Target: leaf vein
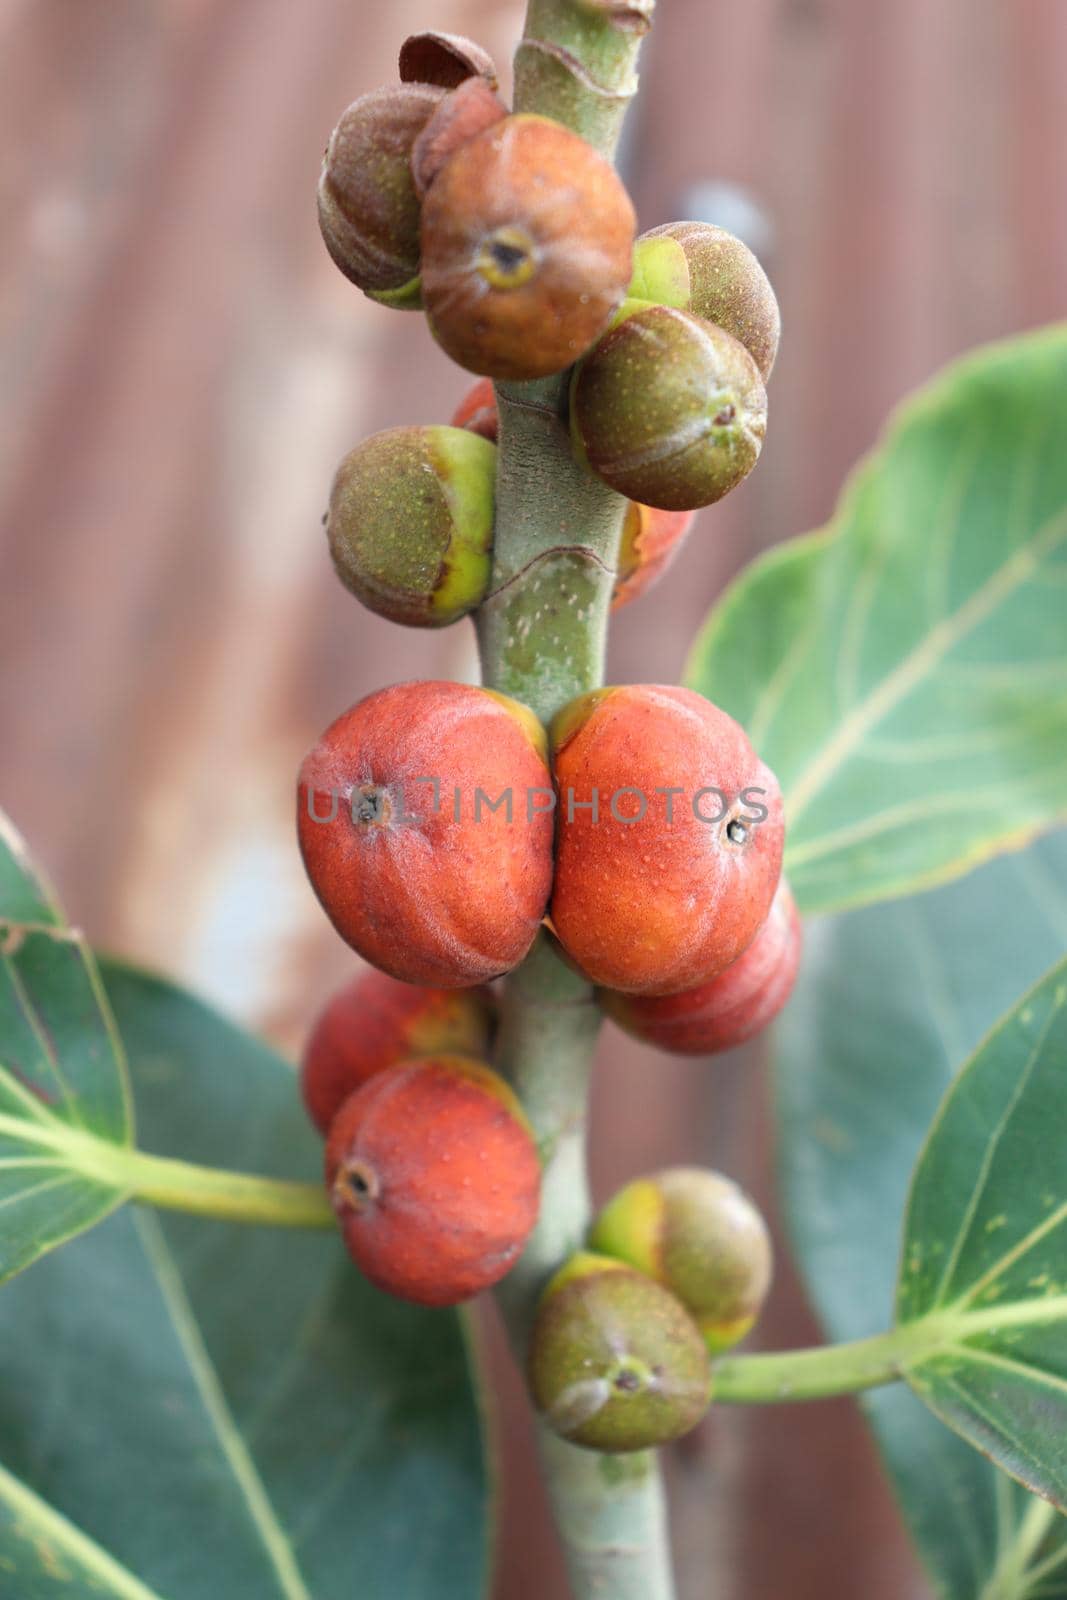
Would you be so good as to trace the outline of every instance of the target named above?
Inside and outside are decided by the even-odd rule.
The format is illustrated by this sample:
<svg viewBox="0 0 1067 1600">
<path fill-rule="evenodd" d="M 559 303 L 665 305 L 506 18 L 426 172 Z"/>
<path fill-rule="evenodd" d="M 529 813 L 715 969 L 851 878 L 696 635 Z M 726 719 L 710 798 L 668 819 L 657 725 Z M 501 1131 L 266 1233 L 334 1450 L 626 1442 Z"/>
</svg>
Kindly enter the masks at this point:
<svg viewBox="0 0 1067 1600">
<path fill-rule="evenodd" d="M 289 1541 L 278 1520 L 264 1484 L 228 1404 L 222 1384 L 206 1346 L 177 1265 L 156 1216 L 139 1212 L 135 1219 L 145 1253 L 156 1276 L 172 1325 L 222 1452 L 241 1494 L 285 1600 L 311 1600 Z"/>
<path fill-rule="evenodd" d="M 55 1047 L 42 1026 L 37 1008 L 32 1002 L 8 952 L 3 950 L 0 955 L 8 974 L 17 1000 L 29 1027 L 37 1040 L 45 1059 L 51 1067 L 69 1113 L 69 1122 L 81 1127 L 80 1111 L 71 1089 L 61 1068 Z"/>
<path fill-rule="evenodd" d="M 1067 537 L 1067 510 L 1049 519 L 998 568 L 967 600 L 928 634 L 839 725 L 838 729 L 795 780 L 786 798 L 791 822 L 794 826 L 809 804 L 868 731 L 877 724 L 918 685 L 937 663 L 1016 589 L 1033 575 L 1041 555 Z"/>
<path fill-rule="evenodd" d="M 1038 1366 L 1017 1361 L 998 1352 L 968 1344 L 951 1344 L 943 1347 L 939 1353 L 954 1353 L 978 1364 L 990 1366 L 1008 1371 L 1030 1383 L 1067 1393 L 1067 1379 Z"/>
<path fill-rule="evenodd" d="M 85 1533 L 0 1464 L 0 1499 L 29 1524 L 36 1524 L 45 1536 L 59 1542 L 83 1568 L 108 1584 L 115 1600 L 162 1600 L 161 1596 L 145 1584 Z"/>
<path fill-rule="evenodd" d="M 1028 1085 L 1059 1008 L 1053 1004 L 1041 1030 L 1028 1055 L 1025 1065 L 1016 1082 L 1009 1098 L 988 1139 L 969 1200 L 964 1212 L 952 1249 L 947 1259 L 931 1303 L 934 1309 L 943 1305 L 942 1296 L 957 1266 L 987 1184 L 1000 1142 Z"/>
</svg>

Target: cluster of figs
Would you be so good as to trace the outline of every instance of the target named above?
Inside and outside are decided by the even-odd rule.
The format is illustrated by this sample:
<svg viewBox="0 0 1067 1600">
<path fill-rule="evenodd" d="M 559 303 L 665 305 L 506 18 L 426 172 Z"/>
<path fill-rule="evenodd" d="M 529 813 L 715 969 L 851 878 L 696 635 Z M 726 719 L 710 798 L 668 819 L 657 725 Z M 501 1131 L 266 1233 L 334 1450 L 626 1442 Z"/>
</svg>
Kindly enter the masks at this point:
<svg viewBox="0 0 1067 1600">
<path fill-rule="evenodd" d="M 765 1027 L 789 997 L 799 962 L 801 928 L 782 868 L 784 829 L 779 785 L 735 720 L 697 693 L 673 686 L 603 687 L 577 698 L 544 727 L 527 706 L 483 686 L 420 680 L 374 692 L 337 717 L 305 759 L 299 776 L 298 834 L 310 882 L 336 930 L 368 964 L 323 1009 L 305 1050 L 301 1080 L 308 1113 L 326 1140 L 326 1182 L 351 1256 L 377 1287 L 426 1306 L 454 1305 L 497 1283 L 514 1267 L 537 1221 L 545 1156 L 515 1091 L 491 1066 L 500 999 L 494 986 L 544 937 L 591 984 L 598 1006 L 637 1038 L 675 1052 L 703 1055 L 732 1048 Z M 497 387 L 551 378 L 577 460 L 626 502 L 613 605 L 643 593 L 679 548 L 695 509 L 721 498 L 753 468 L 765 433 L 767 380 L 778 348 L 778 309 L 767 278 L 746 245 L 710 224 L 674 223 L 636 237 L 634 208 L 614 168 L 575 132 L 544 116 L 508 112 L 486 53 L 458 36 L 426 32 L 403 45 L 398 83 L 360 97 L 343 114 L 327 146 L 319 188 L 319 223 L 332 260 L 369 297 L 391 307 L 423 311 L 435 341 L 478 380 L 447 425 L 398 427 L 373 436 L 346 455 L 334 478 L 326 524 L 338 577 L 372 611 L 408 626 L 439 627 L 476 612 L 490 589 L 500 409 Z M 755 1205 L 724 1175 L 686 1167 L 635 1180 L 604 1207 L 582 1248 L 546 1283 L 527 1352 L 531 1394 L 548 1424 L 572 1442 L 606 1452 L 640 1449 L 679 1436 L 703 1416 L 713 1389 L 711 1358 L 748 1332 L 771 1282 L 771 1243 Z"/>
</svg>

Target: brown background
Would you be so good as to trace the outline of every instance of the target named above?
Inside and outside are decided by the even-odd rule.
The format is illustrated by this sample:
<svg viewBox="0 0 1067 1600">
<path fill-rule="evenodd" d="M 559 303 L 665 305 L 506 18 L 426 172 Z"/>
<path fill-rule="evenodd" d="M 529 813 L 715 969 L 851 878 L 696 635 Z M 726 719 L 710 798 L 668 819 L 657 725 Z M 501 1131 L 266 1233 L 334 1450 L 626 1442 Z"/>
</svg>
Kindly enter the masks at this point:
<svg viewBox="0 0 1067 1600">
<path fill-rule="evenodd" d="M 393 75 L 396 46 L 409 30 L 432 24 L 474 34 L 506 62 L 522 8 L 508 0 L 0 0 L 0 654 L 0 800 L 29 835 L 93 939 L 174 972 L 293 1047 L 319 1000 L 351 967 L 304 886 L 291 836 L 291 782 L 300 755 L 330 718 L 363 693 L 402 676 L 467 676 L 475 667 L 469 628 L 419 637 L 364 615 L 332 581 L 318 522 L 335 460 L 365 432 L 398 422 L 445 419 L 464 386 L 414 318 L 387 313 L 364 300 L 333 271 L 317 238 L 312 199 L 322 145 L 346 101 Z M 771 431 L 760 470 L 736 496 L 703 516 L 680 568 L 615 630 L 612 677 L 670 681 L 679 675 L 686 641 L 726 577 L 761 546 L 818 524 L 894 402 L 960 349 L 1062 315 L 1067 274 L 1067 6 L 1052 0 L 662 0 L 627 154 L 643 227 L 677 216 L 690 184 L 713 178 L 744 184 L 774 225 L 768 260 L 782 303 L 786 338 L 771 390 Z M 925 1593 L 854 1409 L 846 1403 L 717 1415 L 671 1462 L 683 1600 L 917 1596 Z M 759 1062 L 728 1060 L 709 1071 L 649 1054 L 607 1033 L 598 1087 L 593 1161 L 599 1188 L 666 1160 L 711 1158 L 767 1197 L 770 1165 Z M 514 1397 L 498 1593 L 509 1600 L 553 1600 L 562 1593 Z M 760 1338 L 770 1345 L 814 1338 L 797 1285 L 781 1274 Z"/>
</svg>

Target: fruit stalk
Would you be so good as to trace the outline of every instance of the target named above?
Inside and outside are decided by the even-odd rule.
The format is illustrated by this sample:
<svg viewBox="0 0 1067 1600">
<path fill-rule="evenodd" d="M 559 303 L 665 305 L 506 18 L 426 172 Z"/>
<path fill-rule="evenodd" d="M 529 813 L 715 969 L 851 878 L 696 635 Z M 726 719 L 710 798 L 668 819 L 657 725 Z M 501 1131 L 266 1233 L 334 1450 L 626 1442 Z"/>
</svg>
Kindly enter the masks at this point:
<svg viewBox="0 0 1067 1600">
<path fill-rule="evenodd" d="M 573 697 L 601 685 L 611 598 L 626 502 L 575 462 L 563 418 L 566 377 L 497 385 L 500 425 L 494 558 L 488 598 L 479 612 L 478 626 L 484 683 L 526 703 L 546 722 Z M 505 985 L 497 1066 L 512 1080 L 536 1133 L 544 1165 L 541 1218 L 523 1257 L 497 1293 L 516 1355 L 523 1362 L 539 1294 L 561 1261 L 581 1245 L 590 1218 L 585 1165 L 585 1129 L 590 1067 L 600 1018 L 590 988 L 563 963 L 544 935 Z M 654 1456 L 606 1457 L 572 1446 L 541 1430 L 542 1462 L 576 1600 L 673 1600 L 662 1483 Z M 554 116 L 611 158 L 636 81 L 633 66 L 655 0 L 624 6 L 587 0 L 530 0 L 524 37 L 516 58 L 516 110 Z"/>
</svg>

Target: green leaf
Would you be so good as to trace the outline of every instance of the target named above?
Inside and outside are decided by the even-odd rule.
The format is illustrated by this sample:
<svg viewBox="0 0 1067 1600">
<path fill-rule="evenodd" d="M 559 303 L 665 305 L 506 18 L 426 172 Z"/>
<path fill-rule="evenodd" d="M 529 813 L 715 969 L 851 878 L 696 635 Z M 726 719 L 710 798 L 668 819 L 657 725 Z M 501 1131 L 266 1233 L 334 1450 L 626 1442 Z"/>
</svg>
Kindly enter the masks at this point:
<svg viewBox="0 0 1067 1600">
<path fill-rule="evenodd" d="M 1018 995 L 1067 945 L 1067 834 L 1057 834 L 935 893 L 809 924 L 800 985 L 776 1033 L 776 1091 L 783 1193 L 800 1264 L 829 1337 L 846 1341 L 879 1333 L 891 1323 L 900 1234 L 911 1172 L 953 1073 Z M 909 1524 L 945 1600 L 1014 1600 L 1030 1593 L 1022 1576 L 1044 1559 L 1062 1559 L 1037 1592 L 1048 1600 L 1067 1600 L 1067 1522 L 1019 1488 L 945 1427 L 901 1385 L 862 1397 Z"/>
<path fill-rule="evenodd" d="M 1067 963 L 1064 959 L 1001 1020 L 955 1082 L 940 1111 L 915 1174 L 907 1215 L 897 1307 L 900 1323 L 934 1316 L 943 1331 L 940 1349 L 906 1368 L 907 1381 L 932 1410 L 1029 1488 L 1067 1508 L 1067 1161 Z"/>
<path fill-rule="evenodd" d="M 63 918 L 52 890 L 45 880 L 40 869 L 30 858 L 24 842 L 6 816 L 0 811 L 0 921 L 7 923 L 38 923 L 55 926 L 62 924 Z"/>
<path fill-rule="evenodd" d="M 7 819 L 0 815 L 0 1283 L 42 1255 L 102 1219 L 122 1201 L 122 1188 L 103 1180 L 94 1156 L 99 1140 L 127 1148 L 133 1136 L 123 1054 L 92 956 L 80 934 L 67 926 L 48 888 Z"/>
<path fill-rule="evenodd" d="M 691 655 L 686 680 L 740 720 L 784 786 L 788 827 L 786 864 L 799 904 L 808 912 L 837 910 L 929 888 L 961 874 L 995 853 L 1019 847 L 1067 813 L 1067 453 L 1067 329 L 1066 325 L 981 351 L 956 366 L 898 412 L 879 447 L 854 477 L 826 531 L 782 545 L 743 573 L 712 614 Z"/>
<path fill-rule="evenodd" d="M 478 1413 L 460 1320 L 454 1313 L 421 1311 L 378 1294 L 359 1277 L 335 1236 L 251 1228 L 129 1206 L 70 1249 L 54 1255 L 0 1294 L 0 1456 L 0 1594 L 74 1600 L 332 1600 L 349 1594 L 372 1600 L 471 1600 L 483 1591 L 486 1565 L 486 1494 Z M 292 1070 L 273 1053 L 173 987 L 110 963 L 104 977 L 125 1040 L 144 1142 L 160 1154 L 310 1178 L 321 1171 L 321 1151 L 302 1114 Z"/>
</svg>

